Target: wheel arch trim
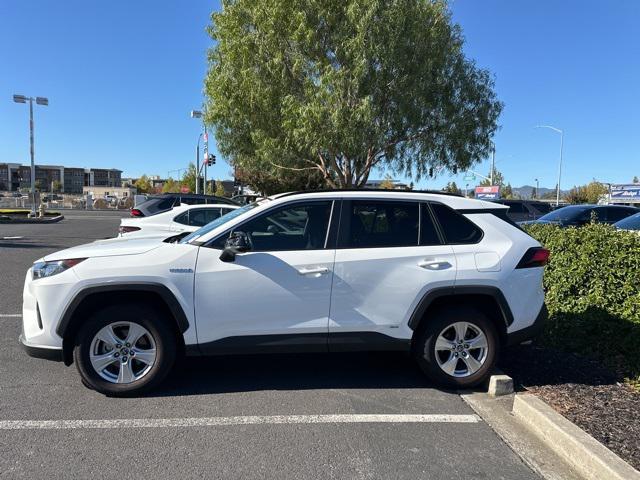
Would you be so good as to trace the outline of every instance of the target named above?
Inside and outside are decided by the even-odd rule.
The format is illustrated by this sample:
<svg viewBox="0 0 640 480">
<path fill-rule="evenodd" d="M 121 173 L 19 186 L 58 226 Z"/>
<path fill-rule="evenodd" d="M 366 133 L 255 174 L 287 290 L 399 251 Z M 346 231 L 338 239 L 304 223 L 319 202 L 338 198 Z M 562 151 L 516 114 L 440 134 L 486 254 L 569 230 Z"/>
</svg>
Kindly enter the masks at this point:
<svg viewBox="0 0 640 480">
<path fill-rule="evenodd" d="M 510 326 L 514 320 L 513 314 L 509 305 L 503 293 L 499 288 L 490 286 L 470 285 L 455 285 L 457 286 L 441 287 L 430 290 L 424 294 L 414 309 L 408 321 L 408 325 L 411 330 L 415 330 L 431 305 L 437 300 L 444 297 L 454 297 L 464 295 L 475 295 L 489 297 L 495 301 L 502 315 L 502 319 L 505 323 L 505 327 Z"/>
<path fill-rule="evenodd" d="M 158 294 L 162 299 L 174 317 L 181 333 L 183 333 L 190 327 L 189 322 L 183 308 L 172 291 L 165 285 L 158 283 L 145 282 L 143 283 L 112 283 L 101 285 L 88 286 L 77 293 L 66 308 L 60 322 L 56 328 L 56 332 L 60 337 L 64 339 L 74 314 L 85 299 L 91 295 L 103 293 L 111 293 L 119 291 L 123 291 L 128 293 L 137 292 L 148 292 Z"/>
</svg>

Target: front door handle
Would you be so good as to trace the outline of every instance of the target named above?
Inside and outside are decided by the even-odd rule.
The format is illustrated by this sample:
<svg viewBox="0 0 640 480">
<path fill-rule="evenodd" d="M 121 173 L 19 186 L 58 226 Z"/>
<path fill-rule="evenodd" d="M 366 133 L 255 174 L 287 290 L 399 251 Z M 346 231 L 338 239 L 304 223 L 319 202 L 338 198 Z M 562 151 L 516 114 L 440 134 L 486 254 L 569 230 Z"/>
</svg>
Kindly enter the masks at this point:
<svg viewBox="0 0 640 480">
<path fill-rule="evenodd" d="M 326 267 L 320 267 L 316 268 L 302 268 L 297 271 L 301 275 L 320 275 L 325 274 L 329 272 L 329 269 Z"/>
<path fill-rule="evenodd" d="M 423 261 L 418 263 L 419 267 L 429 270 L 443 270 L 453 267 L 450 263 L 446 261 Z"/>
</svg>

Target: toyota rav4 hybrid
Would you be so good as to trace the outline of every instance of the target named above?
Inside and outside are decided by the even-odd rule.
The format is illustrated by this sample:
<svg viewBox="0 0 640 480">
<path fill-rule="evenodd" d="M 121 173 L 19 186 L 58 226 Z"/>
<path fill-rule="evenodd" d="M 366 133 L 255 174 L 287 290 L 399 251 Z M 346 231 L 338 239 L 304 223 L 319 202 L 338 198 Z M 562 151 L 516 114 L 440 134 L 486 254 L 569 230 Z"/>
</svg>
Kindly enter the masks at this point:
<svg viewBox="0 0 640 480">
<path fill-rule="evenodd" d="M 109 395 L 132 395 L 158 385 L 170 371 L 178 355 L 214 355 L 239 353 L 409 350 L 425 373 L 436 383 L 450 387 L 470 387 L 485 380 L 494 366 L 500 347 L 529 340 L 539 331 L 545 314 L 542 278 L 548 252 L 506 217 L 506 206 L 449 195 L 420 192 L 329 191 L 287 194 L 248 205 L 226 214 L 174 244 L 142 239 L 74 247 L 40 258 L 27 272 L 24 289 L 22 343 L 29 355 L 75 363 L 84 385 Z"/>
</svg>

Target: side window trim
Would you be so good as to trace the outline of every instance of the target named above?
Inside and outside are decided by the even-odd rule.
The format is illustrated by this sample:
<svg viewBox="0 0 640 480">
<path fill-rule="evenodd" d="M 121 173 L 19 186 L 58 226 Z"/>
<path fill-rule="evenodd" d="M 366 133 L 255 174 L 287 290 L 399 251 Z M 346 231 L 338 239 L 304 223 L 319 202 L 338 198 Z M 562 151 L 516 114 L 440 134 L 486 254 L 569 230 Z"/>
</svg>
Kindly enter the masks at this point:
<svg viewBox="0 0 640 480">
<path fill-rule="evenodd" d="M 222 238 L 227 236 L 234 231 L 240 229 L 241 226 L 262 216 L 271 214 L 274 212 L 284 208 L 289 208 L 299 204 L 307 204 L 313 202 L 330 202 L 330 218 L 327 226 L 328 234 L 331 231 L 332 223 L 332 218 L 334 210 L 340 199 L 326 198 L 314 198 L 312 199 L 302 199 L 272 207 L 256 215 L 254 215 L 231 228 L 226 230 L 220 234 L 201 245 L 203 247 L 217 249 L 213 245 Z M 327 249 L 327 241 L 331 240 L 330 235 L 325 236 L 325 243 L 324 248 L 314 250 L 323 250 Z M 300 250 L 276 250 L 280 252 L 285 251 L 302 251 Z"/>
<path fill-rule="evenodd" d="M 440 224 L 437 220 L 436 216 L 431 207 L 432 202 L 422 202 L 422 206 L 426 211 L 425 213 L 429 215 L 432 223 L 434 226 L 441 245 L 447 245 L 446 239 L 444 233 Z M 420 239 L 421 241 L 421 236 Z"/>
</svg>

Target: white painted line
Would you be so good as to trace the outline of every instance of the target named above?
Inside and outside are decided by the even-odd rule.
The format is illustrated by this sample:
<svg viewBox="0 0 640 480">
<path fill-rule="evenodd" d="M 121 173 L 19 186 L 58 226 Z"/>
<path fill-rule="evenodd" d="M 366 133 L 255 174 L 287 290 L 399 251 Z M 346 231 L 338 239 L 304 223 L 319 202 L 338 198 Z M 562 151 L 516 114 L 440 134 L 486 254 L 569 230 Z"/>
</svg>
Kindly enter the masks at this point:
<svg viewBox="0 0 640 480">
<path fill-rule="evenodd" d="M 8 420 L 0 421 L 0 430 L 49 429 L 94 429 L 196 427 L 239 425 L 307 424 L 348 423 L 477 423 L 481 421 L 479 416 L 474 414 L 462 415 L 432 414 L 345 414 L 341 415 L 293 415 L 259 416 L 207 417 L 202 418 L 134 419 L 71 420 Z"/>
<path fill-rule="evenodd" d="M 25 238 L 22 236 L 8 236 L 4 237 L 0 237 L 0 240 L 15 240 Z"/>
<path fill-rule="evenodd" d="M 0 318 L 7 317 L 22 317 L 22 314 L 0 314 Z"/>
</svg>

